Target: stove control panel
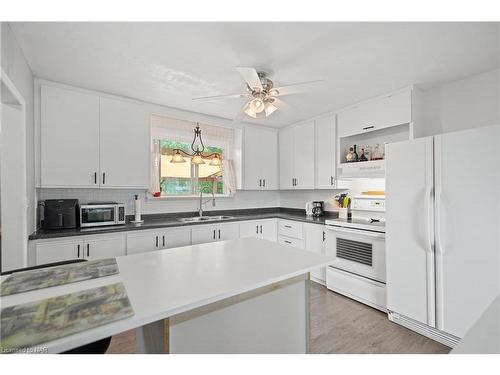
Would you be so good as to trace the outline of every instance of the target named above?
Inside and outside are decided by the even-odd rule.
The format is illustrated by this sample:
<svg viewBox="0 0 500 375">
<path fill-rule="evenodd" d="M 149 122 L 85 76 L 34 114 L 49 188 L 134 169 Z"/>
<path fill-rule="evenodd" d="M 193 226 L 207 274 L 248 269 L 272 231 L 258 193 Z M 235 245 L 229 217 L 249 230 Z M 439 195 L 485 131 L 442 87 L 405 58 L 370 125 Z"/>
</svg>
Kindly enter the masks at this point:
<svg viewBox="0 0 500 375">
<path fill-rule="evenodd" d="M 385 198 L 372 198 L 356 197 L 352 199 L 351 207 L 353 210 L 368 211 L 372 211 L 385 212 Z"/>
</svg>

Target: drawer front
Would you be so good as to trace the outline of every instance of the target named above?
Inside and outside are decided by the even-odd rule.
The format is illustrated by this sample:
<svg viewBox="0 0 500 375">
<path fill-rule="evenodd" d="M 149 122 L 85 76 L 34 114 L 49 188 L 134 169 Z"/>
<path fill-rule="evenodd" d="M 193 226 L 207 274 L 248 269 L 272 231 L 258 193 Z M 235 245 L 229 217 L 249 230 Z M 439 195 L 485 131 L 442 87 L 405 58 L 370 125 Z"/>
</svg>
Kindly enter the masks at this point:
<svg viewBox="0 0 500 375">
<path fill-rule="evenodd" d="M 305 242 L 302 240 L 294 238 L 282 236 L 280 235 L 278 238 L 278 243 L 296 248 L 303 249 L 305 249 Z"/>
<path fill-rule="evenodd" d="M 301 222 L 297 222 L 288 220 L 279 220 L 279 230 L 278 232 L 280 236 L 284 236 L 302 240 L 304 238 L 303 233 L 303 226 Z"/>
<path fill-rule="evenodd" d="M 373 281 L 330 267 L 328 267 L 326 276 L 327 280 L 327 288 L 333 290 L 369 305 L 385 311 L 386 307 L 386 285 Z"/>
</svg>

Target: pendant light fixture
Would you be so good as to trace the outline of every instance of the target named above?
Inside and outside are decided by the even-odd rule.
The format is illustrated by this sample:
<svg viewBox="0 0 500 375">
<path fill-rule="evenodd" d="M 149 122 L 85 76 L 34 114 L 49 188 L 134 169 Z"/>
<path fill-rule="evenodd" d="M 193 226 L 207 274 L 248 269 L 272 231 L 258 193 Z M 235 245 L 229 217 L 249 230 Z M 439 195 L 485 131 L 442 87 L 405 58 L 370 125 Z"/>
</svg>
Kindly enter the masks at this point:
<svg viewBox="0 0 500 375">
<path fill-rule="evenodd" d="M 192 164 L 198 165 L 205 164 L 204 158 L 205 159 L 211 158 L 209 165 L 216 166 L 221 165 L 221 159 L 219 153 L 213 153 L 205 155 L 203 154 L 205 147 L 202 139 L 201 130 L 198 122 L 194 130 L 194 138 L 191 147 L 192 153 L 189 153 L 181 149 L 174 149 L 174 154 L 171 160 L 172 163 L 185 163 L 186 161 L 183 156 L 184 155 L 192 158 L 191 160 Z"/>
</svg>

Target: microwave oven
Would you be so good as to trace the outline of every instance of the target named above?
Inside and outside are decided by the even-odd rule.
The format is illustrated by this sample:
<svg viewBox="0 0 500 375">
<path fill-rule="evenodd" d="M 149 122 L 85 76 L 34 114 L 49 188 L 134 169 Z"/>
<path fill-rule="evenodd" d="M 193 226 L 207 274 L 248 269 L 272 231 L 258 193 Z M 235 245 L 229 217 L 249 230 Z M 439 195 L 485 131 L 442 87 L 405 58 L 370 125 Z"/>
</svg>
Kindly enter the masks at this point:
<svg viewBox="0 0 500 375">
<path fill-rule="evenodd" d="M 108 226 L 109 225 L 120 225 L 126 223 L 125 212 L 125 208 L 124 204 L 113 202 L 91 202 L 91 203 L 80 205 L 80 227 Z"/>
</svg>

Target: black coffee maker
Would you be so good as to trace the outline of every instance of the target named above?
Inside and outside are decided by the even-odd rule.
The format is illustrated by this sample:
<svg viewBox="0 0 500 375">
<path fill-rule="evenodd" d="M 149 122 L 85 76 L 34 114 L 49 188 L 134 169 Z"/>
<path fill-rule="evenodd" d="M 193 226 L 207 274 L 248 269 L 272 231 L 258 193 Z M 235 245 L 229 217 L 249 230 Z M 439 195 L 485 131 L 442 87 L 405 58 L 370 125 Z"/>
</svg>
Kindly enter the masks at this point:
<svg viewBox="0 0 500 375">
<path fill-rule="evenodd" d="M 315 217 L 323 216 L 324 214 L 324 201 L 313 201 L 312 204 L 312 215 Z"/>
</svg>

